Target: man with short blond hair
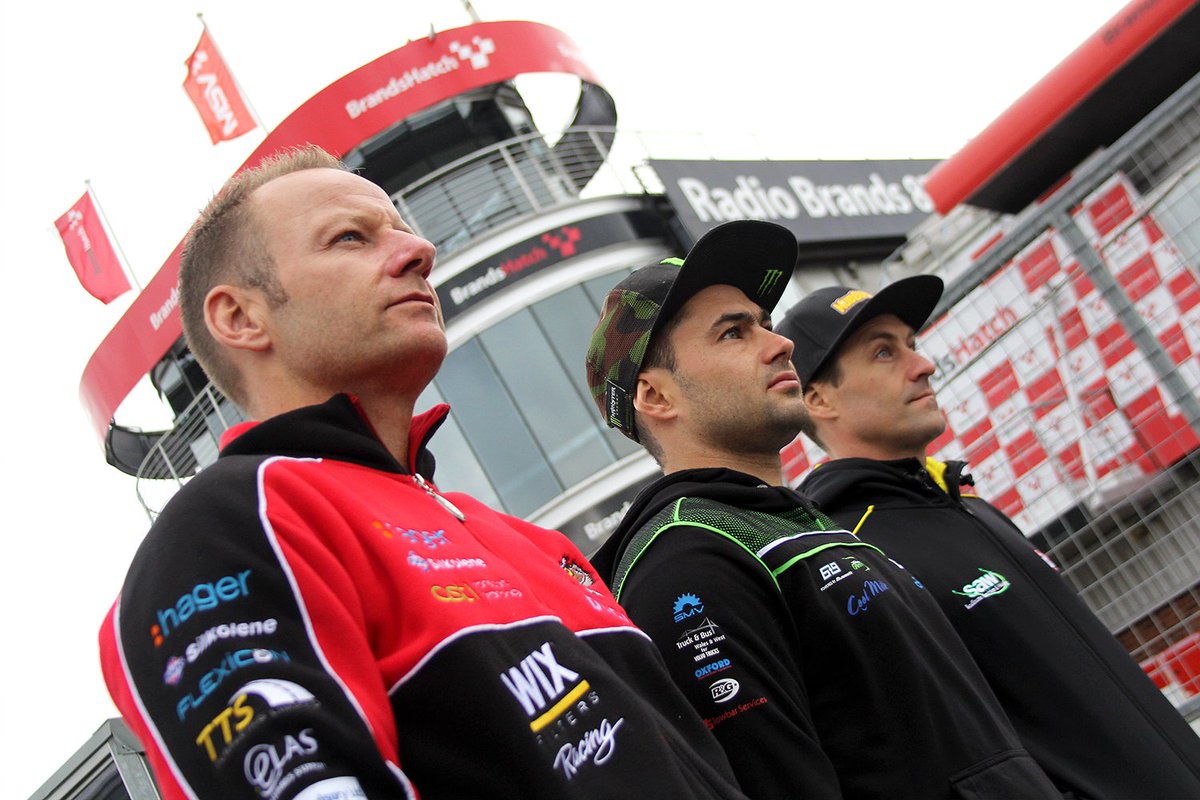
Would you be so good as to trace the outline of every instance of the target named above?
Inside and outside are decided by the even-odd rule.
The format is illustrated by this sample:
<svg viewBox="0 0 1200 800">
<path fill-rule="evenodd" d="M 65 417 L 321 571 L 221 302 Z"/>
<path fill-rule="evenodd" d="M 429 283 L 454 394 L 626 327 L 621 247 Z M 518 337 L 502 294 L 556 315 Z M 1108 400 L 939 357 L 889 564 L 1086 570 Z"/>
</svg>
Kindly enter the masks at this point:
<svg viewBox="0 0 1200 800">
<path fill-rule="evenodd" d="M 112 698 L 144 745 L 164 797 L 275 800 L 378 798 L 603 798 L 638 796 L 742 799 L 723 753 L 664 672 L 656 651 L 616 603 L 581 553 L 563 536 L 494 511 L 467 495 L 441 492 L 432 481 L 433 458 L 425 447 L 449 411 L 444 404 L 414 417 L 415 401 L 439 368 L 448 347 L 431 278 L 435 248 L 408 228 L 385 191 L 310 147 L 235 177 L 206 210 L 188 240 L 181 267 L 182 307 L 188 339 L 202 364 L 255 420 L 227 431 L 219 459 L 188 482 L 161 513 L 141 546 L 101 633 L 102 667 Z"/>
</svg>

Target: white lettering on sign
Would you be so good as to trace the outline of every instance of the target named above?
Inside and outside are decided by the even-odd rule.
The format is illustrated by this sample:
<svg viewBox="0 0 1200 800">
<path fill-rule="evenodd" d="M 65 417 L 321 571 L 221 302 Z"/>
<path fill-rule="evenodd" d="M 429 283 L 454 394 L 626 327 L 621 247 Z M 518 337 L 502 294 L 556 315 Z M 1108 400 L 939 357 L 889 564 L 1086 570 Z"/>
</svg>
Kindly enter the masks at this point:
<svg viewBox="0 0 1200 800">
<path fill-rule="evenodd" d="M 344 106 L 349 119 L 355 119 L 366 112 L 420 84 L 425 83 L 451 71 L 459 69 L 459 60 L 448 54 L 437 60 L 408 70 L 403 75 L 392 77 L 388 83 L 360 98 L 349 100 Z"/>
<path fill-rule="evenodd" d="M 934 207 L 932 201 L 925 192 L 919 176 L 905 175 L 898 181 L 889 182 L 877 173 L 870 173 L 867 183 L 835 184 L 819 184 L 799 174 L 788 178 L 786 185 L 764 185 L 757 176 L 736 175 L 733 187 L 712 186 L 697 178 L 687 177 L 678 179 L 676 183 L 701 222 L 721 222 L 746 218 L 769 219 L 798 219 L 802 213 L 813 219 L 844 217 L 889 216 L 908 214 L 916 211 L 931 213 Z"/>
<path fill-rule="evenodd" d="M 223 135 L 227 138 L 231 138 L 231 134 L 238 128 L 238 122 L 224 90 L 219 84 L 215 73 L 203 71 L 209 57 L 206 50 L 201 49 L 196 51 L 191 64 L 191 73 L 197 84 L 202 87 L 205 99 L 216 120 L 221 126 Z"/>
</svg>

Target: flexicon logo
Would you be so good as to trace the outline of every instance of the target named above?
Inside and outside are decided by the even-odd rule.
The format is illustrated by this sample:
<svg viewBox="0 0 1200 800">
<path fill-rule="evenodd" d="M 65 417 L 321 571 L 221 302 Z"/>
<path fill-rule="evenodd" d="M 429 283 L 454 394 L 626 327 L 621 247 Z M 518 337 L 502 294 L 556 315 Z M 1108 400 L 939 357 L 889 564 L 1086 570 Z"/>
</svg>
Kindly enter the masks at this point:
<svg viewBox="0 0 1200 800">
<path fill-rule="evenodd" d="M 469 61 L 473 69 L 482 69 L 487 67 L 490 62 L 489 56 L 495 52 L 494 39 L 476 36 L 468 46 L 455 41 L 450 44 L 450 48 L 460 60 Z"/>
<path fill-rule="evenodd" d="M 782 270 L 773 269 L 769 269 L 764 272 L 762 281 L 758 290 L 758 294 L 762 295 L 770 291 L 776 285 L 783 274 Z"/>
</svg>

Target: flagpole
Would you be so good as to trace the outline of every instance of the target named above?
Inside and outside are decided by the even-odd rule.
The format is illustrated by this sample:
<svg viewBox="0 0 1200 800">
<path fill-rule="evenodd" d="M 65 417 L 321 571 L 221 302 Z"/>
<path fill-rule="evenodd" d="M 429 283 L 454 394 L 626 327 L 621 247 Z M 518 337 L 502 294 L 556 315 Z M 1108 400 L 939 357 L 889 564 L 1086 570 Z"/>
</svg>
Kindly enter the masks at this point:
<svg viewBox="0 0 1200 800">
<path fill-rule="evenodd" d="M 248 95 L 242 88 L 233 69 L 229 65 L 221 53 L 220 49 L 211 33 L 209 39 L 211 45 L 223 62 L 242 100 L 255 123 L 265 136 L 268 130 L 250 100 Z M 197 12 L 197 17 L 201 23 L 204 31 L 209 32 L 207 25 L 202 12 Z"/>
<path fill-rule="evenodd" d="M 478 23 L 482 21 L 473 6 L 470 0 L 461 0 L 462 4 L 467 12 L 473 24 L 474 23 Z"/>
<path fill-rule="evenodd" d="M 91 184 L 90 179 L 84 180 L 87 193 L 91 197 L 92 203 L 99 215 L 102 223 L 110 240 L 115 246 L 122 269 L 140 294 L 143 289 L 127 258 L 113 229 L 107 218 Z"/>
</svg>

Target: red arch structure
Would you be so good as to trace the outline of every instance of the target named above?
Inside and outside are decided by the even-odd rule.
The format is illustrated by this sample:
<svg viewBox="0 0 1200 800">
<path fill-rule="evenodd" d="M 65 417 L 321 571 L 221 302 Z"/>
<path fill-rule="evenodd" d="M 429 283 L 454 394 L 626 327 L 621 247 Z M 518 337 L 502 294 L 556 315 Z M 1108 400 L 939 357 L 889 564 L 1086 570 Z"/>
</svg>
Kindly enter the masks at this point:
<svg viewBox="0 0 1200 800">
<path fill-rule="evenodd" d="M 240 169 L 252 167 L 274 152 L 287 147 L 312 143 L 340 156 L 406 117 L 463 93 L 531 73 L 562 73 L 580 77 L 585 89 L 602 89 L 595 75 L 579 56 L 574 42 L 562 32 L 543 24 L 519 21 L 477 23 L 413 41 L 340 78 L 304 103 L 269 133 Z M 150 371 L 182 334 L 178 303 L 178 271 L 182 240 L 93 354 L 83 372 L 80 387 L 81 402 L 101 440 L 107 436 L 114 413 L 139 380 Z"/>
<path fill-rule="evenodd" d="M 942 215 L 961 203 L 1006 213 L 1017 213 L 1058 183 L 1067 173 L 1097 149 L 1113 143 L 1200 70 L 1200 3 L 1195 0 L 1133 0 L 957 153 L 930 172 L 924 186 Z"/>
</svg>

